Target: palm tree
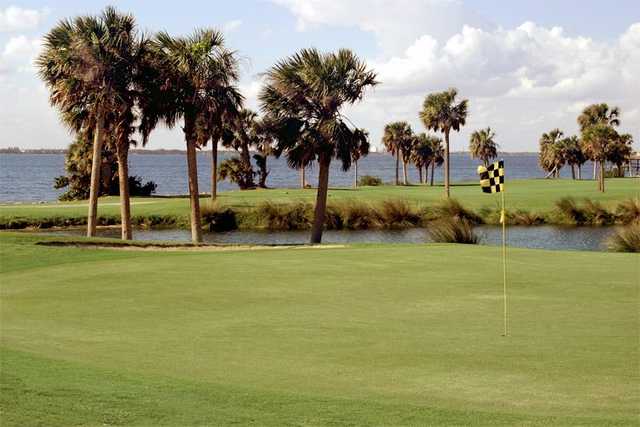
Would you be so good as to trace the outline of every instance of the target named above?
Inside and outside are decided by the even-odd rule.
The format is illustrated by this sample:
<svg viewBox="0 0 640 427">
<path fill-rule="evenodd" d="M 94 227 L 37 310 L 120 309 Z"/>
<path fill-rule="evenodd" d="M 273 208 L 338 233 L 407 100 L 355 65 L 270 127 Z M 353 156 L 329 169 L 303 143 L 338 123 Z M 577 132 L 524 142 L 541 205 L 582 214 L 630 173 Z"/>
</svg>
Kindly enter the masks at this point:
<svg viewBox="0 0 640 427">
<path fill-rule="evenodd" d="M 286 152 L 289 165 L 299 169 L 307 158 L 317 159 L 319 167 L 318 188 L 310 243 L 321 243 L 325 218 L 330 166 L 332 158 L 340 159 L 344 172 L 351 167 L 352 153 L 357 150 L 368 151 L 367 133 L 360 129 L 351 127 L 346 123 L 351 123 L 341 112 L 342 107 L 361 100 L 366 88 L 376 85 L 376 75 L 350 50 L 342 49 L 335 53 L 321 53 L 315 49 L 305 49 L 279 62 L 266 72 L 266 84 L 261 91 L 259 97 L 262 108 L 271 122 L 275 124 L 277 137 L 276 155 Z"/>
<path fill-rule="evenodd" d="M 604 124 L 615 128 L 620 125 L 620 109 L 615 106 L 611 108 L 605 103 L 598 104 L 593 104 L 588 106 L 583 109 L 582 113 L 578 116 L 577 121 L 581 132 L 583 135 L 587 128 L 596 124 Z M 596 179 L 598 162 L 595 159 L 591 158 L 589 160 L 593 161 L 593 179 Z"/>
<path fill-rule="evenodd" d="M 243 170 L 245 175 L 242 180 L 245 184 L 241 186 L 241 190 L 255 188 L 255 184 L 253 179 L 254 173 L 251 161 L 250 149 L 257 141 L 257 135 L 258 117 L 257 113 L 247 108 L 242 108 L 231 122 L 226 123 L 223 134 L 223 145 L 234 149 L 239 152 Z"/>
<path fill-rule="evenodd" d="M 605 189 L 605 163 L 609 157 L 611 148 L 619 139 L 619 135 L 610 125 L 602 123 L 588 126 L 583 133 L 582 141 L 582 148 L 586 155 L 599 164 L 599 169 L 598 190 L 604 193 Z"/>
<path fill-rule="evenodd" d="M 93 146 L 87 232 L 87 236 L 94 237 L 96 232 L 102 146 L 104 142 L 106 130 L 118 129 L 118 139 L 130 141 L 129 116 L 132 100 L 128 93 L 132 75 L 132 62 L 136 56 L 135 23 L 132 16 L 119 14 L 114 8 L 108 6 L 100 16 L 88 16 L 62 21 L 45 36 L 43 51 L 37 59 L 38 73 L 50 90 L 50 103 L 59 109 L 64 123 L 73 131 L 93 135 Z M 123 238 L 127 226 L 128 210 L 123 202 Z M 125 190 L 122 200 L 127 202 L 126 189 L 128 181 L 124 181 Z"/>
<path fill-rule="evenodd" d="M 577 167 L 577 178 L 581 180 L 581 167 L 587 160 L 580 146 L 580 142 L 578 137 L 576 135 L 566 138 L 562 142 L 562 155 L 567 164 L 571 166 L 572 175 L 572 179 L 576 179 L 576 165 Z"/>
<path fill-rule="evenodd" d="M 489 162 L 497 157 L 498 144 L 494 140 L 496 134 L 489 126 L 488 128 L 475 131 L 471 134 L 470 141 L 470 151 L 471 157 L 482 161 L 485 166 L 488 166 Z"/>
<path fill-rule="evenodd" d="M 442 139 L 434 135 L 427 135 L 427 140 L 430 146 L 431 146 L 432 156 L 430 163 L 431 169 L 430 182 L 430 186 L 434 186 L 434 172 L 436 167 L 440 167 L 444 162 L 444 148 L 442 144 Z M 427 164 L 427 172 L 429 166 Z"/>
<path fill-rule="evenodd" d="M 450 171 L 449 164 L 450 142 L 449 138 L 451 130 L 458 131 L 466 124 L 468 101 L 465 99 L 458 103 L 454 102 L 457 95 L 457 90 L 453 88 L 446 91 L 427 95 L 424 101 L 422 110 L 419 115 L 425 127 L 431 130 L 443 132 L 445 141 L 445 154 L 444 158 L 445 172 L 445 192 L 447 199 L 450 195 Z"/>
<path fill-rule="evenodd" d="M 623 165 L 628 162 L 633 150 L 632 151 L 633 138 L 631 134 L 620 134 L 618 138 L 609 150 L 607 160 L 616 165 L 616 177 L 623 177 L 624 175 Z"/>
<path fill-rule="evenodd" d="M 420 134 L 416 135 L 411 155 L 411 159 L 418 171 L 420 184 L 425 184 L 427 179 L 428 166 L 434 156 L 433 148 L 426 134 L 421 132 Z"/>
<path fill-rule="evenodd" d="M 267 166 L 267 162 L 268 156 L 272 154 L 274 141 L 271 131 L 270 123 L 264 117 L 254 121 L 253 132 L 254 144 L 259 152 L 253 155 L 258 171 L 259 180 L 258 187 L 263 188 L 267 188 L 266 181 L 270 171 Z"/>
<path fill-rule="evenodd" d="M 547 177 L 552 176 L 558 178 L 560 171 L 565 162 L 561 144 L 564 135 L 562 131 L 556 128 L 542 135 L 539 141 L 540 152 L 539 157 L 539 162 L 542 169 L 548 173 Z"/>
<path fill-rule="evenodd" d="M 188 180 L 190 196 L 192 240 L 197 243 L 202 241 L 198 183 L 196 149 L 205 145 L 209 139 L 213 140 L 218 133 L 221 120 L 229 110 L 238 108 L 242 100 L 235 86 L 238 79 L 238 63 L 235 53 L 226 49 L 223 35 L 215 30 L 197 30 L 191 36 L 174 38 L 165 32 L 158 33 L 153 43 L 157 76 L 149 81 L 159 86 L 153 88 L 153 102 L 146 102 L 142 127 L 144 138 L 160 119 L 172 129 L 181 119 L 184 123 L 183 129 L 187 150 Z"/>
<path fill-rule="evenodd" d="M 402 154 L 401 153 L 401 147 L 404 141 L 412 138 L 412 133 L 409 123 L 402 121 L 389 123 L 385 126 L 382 141 L 383 145 L 388 153 L 389 151 L 396 160 L 395 181 L 395 185 L 399 185 L 399 165 Z"/>
</svg>

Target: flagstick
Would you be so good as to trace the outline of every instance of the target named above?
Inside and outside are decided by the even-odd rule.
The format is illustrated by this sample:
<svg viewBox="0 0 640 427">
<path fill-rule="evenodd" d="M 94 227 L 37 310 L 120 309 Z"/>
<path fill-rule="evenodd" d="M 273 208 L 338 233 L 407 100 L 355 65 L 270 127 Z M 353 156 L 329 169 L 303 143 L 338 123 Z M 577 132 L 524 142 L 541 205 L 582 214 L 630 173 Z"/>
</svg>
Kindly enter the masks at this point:
<svg viewBox="0 0 640 427">
<path fill-rule="evenodd" d="M 506 265 L 506 221 L 505 204 L 504 187 L 501 193 L 502 205 L 502 211 L 501 215 L 502 223 L 502 247 L 503 269 L 503 290 L 504 312 L 504 336 L 508 336 L 508 317 L 507 294 Z"/>
</svg>

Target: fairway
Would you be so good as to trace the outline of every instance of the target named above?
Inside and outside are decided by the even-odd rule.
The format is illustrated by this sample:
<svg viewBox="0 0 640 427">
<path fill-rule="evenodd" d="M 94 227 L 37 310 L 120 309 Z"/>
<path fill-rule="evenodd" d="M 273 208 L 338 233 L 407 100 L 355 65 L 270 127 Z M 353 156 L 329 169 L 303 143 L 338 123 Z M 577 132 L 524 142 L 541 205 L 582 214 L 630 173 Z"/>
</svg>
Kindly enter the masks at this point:
<svg viewBox="0 0 640 427">
<path fill-rule="evenodd" d="M 570 252 L 509 249 L 509 266 L 512 337 L 502 337 L 502 291 L 498 248 L 468 245 L 367 245 L 332 248 L 213 252 L 165 251 L 127 251 L 37 246 L 40 236 L 0 232 L 1 358 L 2 362 L 0 408 L 3 426 L 44 425 L 343 425 L 638 425 L 640 401 L 640 257 L 636 254 Z"/>
<path fill-rule="evenodd" d="M 607 191 L 603 193 L 598 192 L 595 181 L 554 180 L 534 179 L 509 181 L 506 188 L 507 206 L 510 210 L 524 210 L 541 213 L 552 210 L 559 199 L 566 197 L 572 197 L 578 201 L 586 198 L 600 202 L 606 207 L 613 209 L 618 201 L 640 196 L 640 179 L 636 178 L 607 179 Z M 424 207 L 433 206 L 443 201 L 444 191 L 443 186 L 392 186 L 351 188 L 330 188 L 328 197 L 329 203 L 350 200 L 355 200 L 376 203 L 386 200 L 405 200 L 417 206 Z M 220 205 L 240 209 L 254 207 L 263 202 L 288 203 L 301 201 L 310 202 L 315 201 L 316 189 L 259 189 L 255 190 L 221 192 L 217 199 Z M 59 202 L 42 204 L 0 204 L 0 218 L 45 218 L 54 216 L 83 218 L 87 215 L 87 202 Z M 132 215 L 173 215 L 188 218 L 189 210 L 189 199 L 185 197 L 152 197 L 148 198 L 132 198 Z M 498 199 L 484 195 L 479 189 L 477 182 L 456 184 L 451 189 L 451 195 L 462 203 L 465 207 L 476 210 L 483 208 L 496 208 Z M 100 198 L 99 215 L 119 216 L 119 198 L 114 196 Z M 202 196 L 201 201 L 207 204 L 210 199 Z"/>
</svg>

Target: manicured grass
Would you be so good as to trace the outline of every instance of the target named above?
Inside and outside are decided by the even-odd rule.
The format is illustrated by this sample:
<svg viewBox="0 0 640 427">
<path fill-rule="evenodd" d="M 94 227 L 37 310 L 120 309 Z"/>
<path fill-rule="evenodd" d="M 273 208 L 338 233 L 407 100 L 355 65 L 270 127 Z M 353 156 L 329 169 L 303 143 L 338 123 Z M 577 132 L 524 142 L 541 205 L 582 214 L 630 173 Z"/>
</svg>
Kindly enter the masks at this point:
<svg viewBox="0 0 640 427">
<path fill-rule="evenodd" d="M 637 425 L 640 401 L 639 294 L 640 258 L 635 254 L 510 250 L 511 337 L 502 337 L 502 311 L 497 248 L 459 245 L 373 245 L 224 252 L 88 250 L 71 247 L 47 247 L 33 244 L 44 237 L 0 232 L 0 353 L 2 365 L 0 403 L 2 425 L 279 425 Z"/>
<path fill-rule="evenodd" d="M 526 180 L 515 180 L 508 183 L 506 196 L 509 209 L 515 210 L 520 209 L 537 212 L 546 212 L 553 208 L 556 201 L 564 197 L 572 197 L 578 200 L 586 198 L 601 202 L 607 207 L 614 207 L 617 202 L 640 195 L 640 179 L 607 179 L 607 190 L 604 194 L 597 192 L 595 181 L 549 180 L 538 179 Z M 343 188 L 332 188 L 329 193 L 329 203 L 345 200 L 361 200 L 375 203 L 391 199 L 403 199 L 422 207 L 433 205 L 443 200 L 443 190 L 441 186 L 432 187 L 426 186 L 379 186 L 381 187 Z M 246 208 L 253 207 L 266 200 L 278 203 L 286 203 L 300 201 L 314 202 L 316 193 L 315 189 L 271 189 L 267 190 L 234 191 L 220 193 L 219 204 L 236 208 Z M 61 202 L 44 204 L 0 205 L 0 219 L 16 217 L 27 218 L 68 217 L 83 217 L 87 215 L 87 202 Z M 132 203 L 132 215 L 139 216 L 161 215 L 188 218 L 189 202 L 187 198 L 133 198 Z M 478 210 L 484 207 L 495 208 L 499 202 L 498 196 L 492 196 L 481 193 L 477 182 L 454 185 L 451 194 L 467 208 Z M 117 197 L 105 197 L 100 200 L 99 215 L 119 217 L 119 201 Z M 208 197 L 202 197 L 203 204 L 209 201 Z"/>
</svg>

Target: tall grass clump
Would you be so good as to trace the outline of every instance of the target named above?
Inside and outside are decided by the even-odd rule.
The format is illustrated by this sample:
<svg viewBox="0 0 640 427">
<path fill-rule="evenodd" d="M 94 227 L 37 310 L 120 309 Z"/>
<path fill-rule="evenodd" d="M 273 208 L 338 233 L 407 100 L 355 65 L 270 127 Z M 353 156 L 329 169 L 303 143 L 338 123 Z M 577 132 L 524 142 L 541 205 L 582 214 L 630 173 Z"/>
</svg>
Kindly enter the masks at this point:
<svg viewBox="0 0 640 427">
<path fill-rule="evenodd" d="M 429 234 L 432 240 L 437 243 L 449 243 L 472 244 L 476 244 L 480 241 L 473 229 L 473 223 L 466 219 L 447 218 L 443 218 L 430 223 L 428 229 Z"/>
<path fill-rule="evenodd" d="M 434 208 L 434 212 L 436 216 L 436 219 L 444 219 L 449 218 L 454 219 L 465 220 L 473 224 L 481 224 L 484 222 L 482 218 L 474 212 L 464 207 L 460 202 L 455 199 L 447 199 Z"/>
<path fill-rule="evenodd" d="M 589 199 L 586 199 L 583 209 L 584 214 L 587 224 L 602 226 L 600 225 L 609 225 L 615 223 L 615 215 L 603 207 L 599 202 L 595 202 Z"/>
<path fill-rule="evenodd" d="M 585 223 L 587 219 L 585 213 L 577 204 L 574 199 L 569 197 L 565 197 L 555 202 L 556 207 L 556 211 L 562 222 L 574 225 L 580 225 Z"/>
<path fill-rule="evenodd" d="M 420 213 L 405 200 L 387 200 L 373 208 L 380 226 L 384 228 L 403 228 L 417 226 L 422 220 Z"/>
<path fill-rule="evenodd" d="M 311 204 L 303 202 L 280 204 L 267 201 L 258 205 L 255 210 L 256 220 L 259 226 L 271 230 L 301 230 L 310 228 L 313 215 L 313 208 Z"/>
<path fill-rule="evenodd" d="M 203 225 L 208 226 L 209 231 L 221 232 L 234 230 L 238 228 L 238 223 L 235 211 L 228 207 L 222 207 L 215 203 L 206 203 L 201 207 L 200 212 Z"/>
<path fill-rule="evenodd" d="M 616 210 L 616 214 L 620 222 L 624 224 L 630 224 L 636 222 L 640 223 L 640 198 L 630 198 L 623 201 L 618 204 Z"/>
<path fill-rule="evenodd" d="M 636 253 L 640 252 L 640 223 L 637 222 L 624 227 L 619 227 L 615 232 L 608 240 L 608 247 L 611 251 L 620 252 L 627 252 Z"/>
<path fill-rule="evenodd" d="M 351 200 L 343 202 L 336 206 L 337 209 L 342 221 L 343 228 L 353 230 L 361 230 L 380 227 L 377 215 L 373 210 L 369 204 L 357 201 Z"/>
</svg>

